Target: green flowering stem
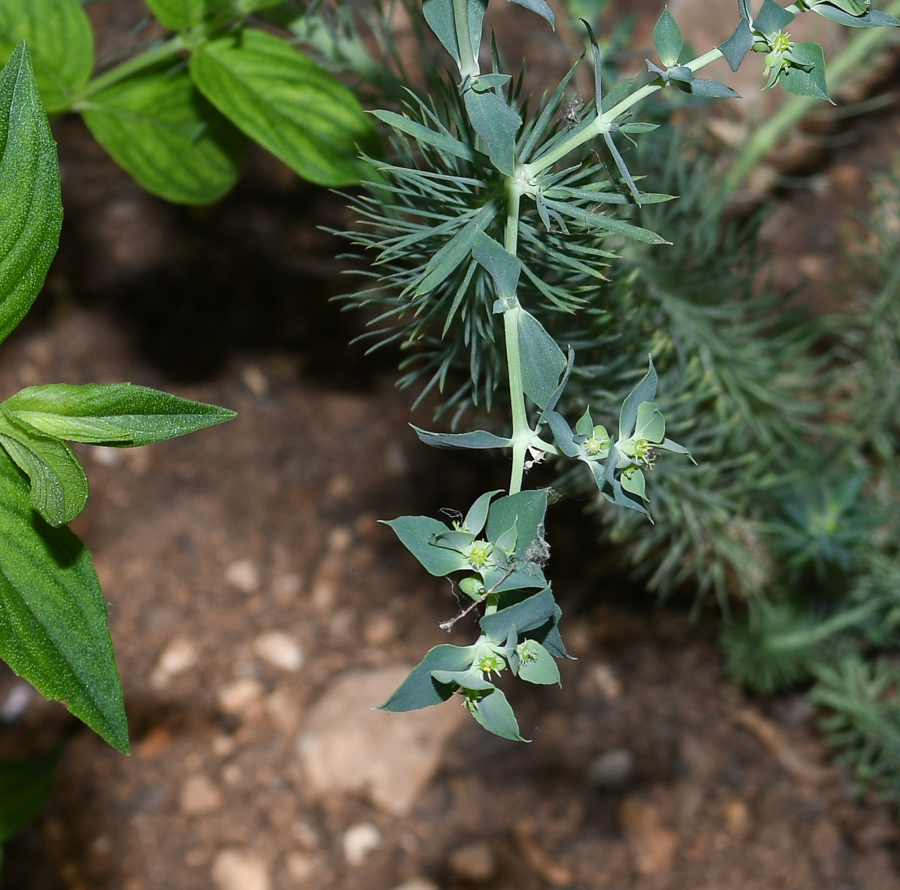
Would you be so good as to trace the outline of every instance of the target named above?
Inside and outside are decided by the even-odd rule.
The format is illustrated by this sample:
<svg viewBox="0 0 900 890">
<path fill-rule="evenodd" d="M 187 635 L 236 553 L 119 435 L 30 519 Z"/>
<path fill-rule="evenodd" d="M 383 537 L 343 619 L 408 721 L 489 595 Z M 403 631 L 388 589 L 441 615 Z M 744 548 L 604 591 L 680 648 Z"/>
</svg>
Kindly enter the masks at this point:
<svg viewBox="0 0 900 890">
<path fill-rule="evenodd" d="M 660 82 L 652 82 L 641 87 L 598 117 L 589 125 L 575 133 L 567 140 L 555 149 L 540 157 L 530 164 L 523 165 L 522 172 L 527 180 L 535 177 L 545 170 L 582 145 L 610 131 L 614 122 L 636 104 L 663 88 L 667 84 Z M 723 56 L 721 50 L 715 48 L 685 64 L 694 73 Z"/>
<path fill-rule="evenodd" d="M 479 75 L 478 61 L 472 45 L 469 24 L 468 0 L 453 0 L 453 9 L 460 63 L 461 75 L 464 81 L 467 77 Z"/>
<path fill-rule="evenodd" d="M 521 491 L 527 448 L 535 433 L 529 426 L 526 410 L 519 343 L 518 320 L 522 310 L 520 305 L 517 303 L 504 312 L 504 328 L 513 426 L 512 435 L 512 465 L 509 494 L 515 494 Z"/>
</svg>

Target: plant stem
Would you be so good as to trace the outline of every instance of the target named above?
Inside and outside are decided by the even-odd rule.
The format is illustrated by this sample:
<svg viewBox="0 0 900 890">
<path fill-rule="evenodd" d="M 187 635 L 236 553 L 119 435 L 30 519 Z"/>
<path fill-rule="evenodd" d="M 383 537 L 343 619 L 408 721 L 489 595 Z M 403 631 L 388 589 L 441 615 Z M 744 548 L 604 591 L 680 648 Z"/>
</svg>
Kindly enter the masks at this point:
<svg viewBox="0 0 900 890">
<path fill-rule="evenodd" d="M 730 169 L 724 185 L 724 197 L 726 198 L 735 192 L 755 165 L 770 151 L 787 130 L 799 122 L 821 100 L 804 96 L 795 96 L 754 130 Z M 888 39 L 890 32 L 883 28 L 863 29 L 849 39 L 845 47 L 827 66 L 826 73 L 829 92 L 837 88 L 843 81 L 864 59 L 874 53 L 880 45 Z M 885 11 L 888 15 L 900 16 L 900 0 L 895 0 Z"/>
<path fill-rule="evenodd" d="M 460 61 L 461 75 L 464 81 L 467 77 L 478 75 L 479 71 L 478 61 L 473 49 L 469 27 L 468 0 L 453 0 L 453 10 Z"/>
<path fill-rule="evenodd" d="M 523 309 L 517 304 L 504 311 L 504 328 L 513 426 L 512 465 L 509 494 L 518 493 L 521 489 L 524 472 L 525 455 L 527 451 L 528 443 L 533 433 L 529 426 L 525 405 L 519 341 L 518 319 Z"/>
<path fill-rule="evenodd" d="M 663 88 L 666 84 L 657 78 L 655 81 L 641 87 L 611 108 L 593 120 L 589 125 L 574 133 L 571 138 L 553 150 L 541 156 L 531 163 L 523 166 L 523 174 L 529 179 L 537 175 L 580 146 L 610 131 L 612 123 L 637 103 Z M 719 48 L 715 48 L 689 62 L 685 65 L 694 73 L 723 56 Z"/>
</svg>

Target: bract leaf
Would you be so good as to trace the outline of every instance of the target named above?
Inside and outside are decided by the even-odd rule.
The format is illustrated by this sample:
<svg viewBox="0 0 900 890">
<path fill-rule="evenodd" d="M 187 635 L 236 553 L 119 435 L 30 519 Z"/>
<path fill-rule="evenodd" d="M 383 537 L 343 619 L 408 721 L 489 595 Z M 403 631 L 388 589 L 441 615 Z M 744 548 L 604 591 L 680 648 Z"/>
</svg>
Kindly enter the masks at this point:
<svg viewBox="0 0 900 890">
<path fill-rule="evenodd" d="M 651 358 L 648 371 L 624 400 L 620 413 L 619 430 L 618 440 L 628 439 L 634 431 L 638 415 L 639 406 L 644 402 L 652 402 L 655 397 L 658 384 L 658 377 Z"/>
<path fill-rule="evenodd" d="M 475 236 L 472 251 L 472 256 L 490 275 L 495 285 L 498 299 L 504 301 L 508 300 L 514 302 L 516 297 L 518 283 L 521 271 L 521 263 L 517 257 L 510 253 L 498 242 L 479 229 Z"/>
<path fill-rule="evenodd" d="M 824 53 L 821 47 L 814 43 L 796 43 L 791 46 L 791 54 L 794 60 L 805 67 L 792 66 L 782 69 L 778 77 L 778 83 L 791 93 L 831 101 L 827 88 Z"/>
<path fill-rule="evenodd" d="M 624 490 L 641 498 L 646 500 L 646 481 L 642 471 L 640 469 L 632 471 L 630 474 L 623 473 L 621 479 L 621 485 Z"/>
<path fill-rule="evenodd" d="M 454 571 L 468 568 L 469 564 L 462 554 L 446 547 L 441 547 L 431 543 L 434 537 L 448 532 L 448 527 L 443 523 L 428 516 L 405 516 L 394 520 L 382 522 L 393 530 L 401 541 L 419 561 L 430 574 L 437 576 L 444 576 Z"/>
<path fill-rule="evenodd" d="M 378 707 L 382 710 L 401 712 L 419 709 L 438 704 L 449 699 L 455 690 L 452 684 L 440 684 L 431 676 L 434 670 L 465 671 L 471 666 L 474 655 L 474 647 L 461 647 L 444 644 L 432 648 L 385 703 Z"/>
<path fill-rule="evenodd" d="M 504 738 L 517 741 L 528 741 L 520 735 L 517 721 L 510 705 L 503 692 L 495 687 L 493 691 L 476 701 L 470 703 L 469 708 L 474 718 L 482 727 L 495 734 Z"/>
<path fill-rule="evenodd" d="M 0 451 L 0 655 L 15 672 L 29 681 L 48 699 L 64 700 L 70 711 L 120 751 L 128 751 L 128 734 L 121 689 L 107 623 L 107 608 L 87 551 L 75 535 L 65 528 L 51 529 L 31 507 L 28 482 L 4 451 Z"/>
<path fill-rule="evenodd" d="M 57 247 L 62 217 L 56 149 L 36 87 L 27 46 L 20 43 L 0 75 L 0 341 L 4 340 L 27 312 L 41 288 Z"/>
<path fill-rule="evenodd" d="M 760 10 L 753 21 L 753 28 L 769 37 L 775 35 L 788 25 L 795 18 L 794 14 L 789 12 L 774 0 L 763 0 Z"/>
<path fill-rule="evenodd" d="M 40 813 L 50 793 L 60 753 L 56 750 L 40 758 L 0 761 L 0 844 L 4 843 L 23 828 Z"/>
<path fill-rule="evenodd" d="M 541 644 L 534 640 L 525 640 L 516 647 L 516 652 L 519 658 L 518 675 L 523 680 L 536 684 L 546 685 L 561 684 L 559 669 L 553 657 Z"/>
<path fill-rule="evenodd" d="M 665 419 L 655 403 L 647 401 L 642 403 L 638 407 L 636 424 L 634 435 L 654 443 L 659 443 L 663 441 L 665 433 Z"/>
<path fill-rule="evenodd" d="M 722 98 L 741 98 L 740 94 L 726 85 L 714 80 L 699 78 L 694 78 L 690 84 L 690 94 L 697 96 L 717 99 Z"/>
<path fill-rule="evenodd" d="M 567 367 L 566 357 L 553 338 L 533 316 L 524 310 L 520 310 L 517 319 L 521 368 L 524 393 L 540 408 L 546 408 L 557 390 L 561 378 Z"/>
<path fill-rule="evenodd" d="M 488 539 L 494 541 L 515 524 L 517 528 L 517 545 L 513 558 L 521 570 L 529 560 L 529 549 L 543 543 L 543 530 L 547 504 L 547 490 L 531 489 L 497 499 L 491 504 L 486 529 Z"/>
<path fill-rule="evenodd" d="M 6 415 L 0 418 L 0 443 L 19 468 L 28 476 L 30 484 L 30 503 L 48 524 L 56 528 L 72 522 L 82 511 L 87 503 L 89 492 L 88 480 L 82 466 L 69 447 L 59 440 L 23 425 L 12 423 Z"/>
<path fill-rule="evenodd" d="M 94 66 L 94 44 L 91 24 L 79 0 L 0 0 L 0 61 L 5 62 L 22 40 L 28 43 L 38 88 L 45 108 L 50 115 L 67 110 L 71 106 L 70 94 L 86 85 Z"/>
<path fill-rule="evenodd" d="M 82 110 L 84 120 L 93 135 L 118 164 L 150 192 L 168 201 L 183 204 L 207 204 L 219 199 L 232 188 L 238 177 L 241 155 L 247 138 L 199 92 L 185 69 L 165 64 L 141 72 L 92 95 Z"/>
<path fill-rule="evenodd" d="M 522 119 L 514 109 L 503 99 L 492 91 L 480 92 L 470 89 L 465 94 L 464 99 L 469 118 L 475 131 L 485 143 L 492 163 L 497 170 L 507 176 L 513 175 L 516 161 L 515 148 L 517 134 L 522 124 Z"/>
<path fill-rule="evenodd" d="M 512 2 L 527 8 L 536 13 L 546 20 L 555 29 L 555 15 L 549 4 L 543 0 L 510 0 Z"/>
<path fill-rule="evenodd" d="M 502 609 L 495 613 L 483 616 L 479 623 L 490 640 L 497 644 L 504 644 L 513 626 L 519 635 L 544 625 L 552 615 L 556 604 L 550 587 L 546 587 L 538 593 L 520 602 Z"/>
<path fill-rule="evenodd" d="M 557 445 L 563 452 L 566 456 L 575 457 L 579 454 L 579 446 L 574 443 L 574 437 L 572 431 L 564 417 L 556 411 L 545 411 L 543 417 L 550 427 Z"/>
<path fill-rule="evenodd" d="M 435 433 L 423 430 L 411 425 L 419 438 L 424 444 L 436 447 L 480 449 L 501 448 L 510 447 L 512 440 L 501 437 L 486 431 L 473 431 L 465 433 L 453 434 Z"/>
<path fill-rule="evenodd" d="M 683 46 L 683 38 L 679 27 L 666 7 L 656 24 L 653 31 L 653 41 L 660 59 L 666 68 L 670 68 L 676 65 Z"/>
<path fill-rule="evenodd" d="M 485 493 L 478 497 L 467 513 L 463 521 L 463 524 L 467 531 L 474 535 L 479 535 L 484 528 L 487 519 L 488 511 L 491 501 L 496 494 L 500 493 L 501 490 L 494 490 Z"/>
<path fill-rule="evenodd" d="M 302 177 L 319 185 L 342 186 L 358 182 L 369 174 L 369 167 L 358 157 L 360 150 L 373 157 L 378 153 L 375 131 L 352 92 L 286 41 L 262 31 L 246 27 L 202 43 L 192 54 L 189 65 L 190 76 L 203 95 L 240 129 L 284 162 Z"/>
<path fill-rule="evenodd" d="M 3 409 L 13 417 L 48 435 L 69 441 L 126 446 L 139 446 L 172 438 L 232 419 L 236 413 L 223 408 L 185 399 L 149 388 L 126 383 L 105 385 L 97 384 L 76 385 L 56 384 L 25 388 L 2 404 Z"/>
<path fill-rule="evenodd" d="M 737 72 L 743 60 L 752 47 L 754 40 L 751 28 L 746 18 L 743 17 L 730 38 L 718 46 L 733 72 Z"/>
<path fill-rule="evenodd" d="M 850 27 L 863 28 L 887 26 L 892 27 L 900 27 L 900 20 L 881 11 L 870 9 L 861 15 L 853 15 L 829 3 L 819 3 L 812 7 L 813 11 L 839 24 Z"/>
</svg>

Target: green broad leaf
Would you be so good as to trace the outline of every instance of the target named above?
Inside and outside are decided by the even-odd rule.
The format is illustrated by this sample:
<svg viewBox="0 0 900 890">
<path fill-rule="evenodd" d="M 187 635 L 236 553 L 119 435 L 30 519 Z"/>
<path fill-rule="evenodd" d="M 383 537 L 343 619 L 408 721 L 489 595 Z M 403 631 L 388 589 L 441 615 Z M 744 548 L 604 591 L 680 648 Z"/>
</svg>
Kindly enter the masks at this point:
<svg viewBox="0 0 900 890">
<path fill-rule="evenodd" d="M 455 571 L 470 567 L 468 562 L 462 554 L 455 550 L 435 545 L 432 541 L 438 535 L 446 534 L 449 528 L 443 523 L 428 516 L 405 516 L 394 520 L 381 522 L 391 528 L 402 542 L 430 574 L 441 577 Z"/>
<path fill-rule="evenodd" d="M 676 66 L 683 47 L 683 38 L 679 27 L 666 7 L 656 24 L 653 31 L 653 41 L 659 57 L 663 65 L 667 68 Z"/>
<path fill-rule="evenodd" d="M 117 163 L 150 192 L 170 202 L 184 204 L 207 204 L 219 199 L 232 188 L 239 175 L 240 159 L 247 139 L 199 93 L 186 69 L 166 63 L 138 73 L 94 94 L 80 106 L 84 120 L 93 135 Z"/>
<path fill-rule="evenodd" d="M 574 437 L 572 431 L 564 417 L 556 411 L 545 411 L 542 418 L 547 421 L 557 445 L 567 457 L 577 457 L 580 452 L 580 448 L 574 441 Z"/>
<path fill-rule="evenodd" d="M 642 438 L 654 443 L 659 443 L 663 441 L 665 433 L 665 420 L 655 403 L 646 401 L 638 405 L 636 424 L 634 434 L 636 438 Z"/>
<path fill-rule="evenodd" d="M 478 70 L 478 55 L 482 37 L 484 13 L 487 7 L 487 0 L 466 0 L 471 52 L 464 60 L 461 57 L 455 21 L 453 0 L 423 0 L 423 13 L 426 21 L 441 43 L 454 60 L 461 72 L 472 73 Z"/>
<path fill-rule="evenodd" d="M 711 79 L 694 78 L 690 84 L 690 93 L 693 95 L 711 99 L 732 98 L 741 98 L 740 94 L 726 85 Z"/>
<path fill-rule="evenodd" d="M 769 37 L 778 33 L 793 21 L 795 15 L 789 12 L 774 0 L 763 0 L 760 10 L 753 21 L 753 29 Z"/>
<path fill-rule="evenodd" d="M 94 65 L 94 45 L 91 24 L 79 0 L 0 0 L 0 61 L 5 62 L 11 55 L 16 45 L 23 41 L 28 42 L 38 88 L 47 113 L 56 114 L 68 109 L 71 105 L 69 93 L 78 90 L 86 84 L 92 73 Z"/>
<path fill-rule="evenodd" d="M 869 0 L 829 0 L 833 5 L 853 16 L 861 16 L 869 9 Z"/>
<path fill-rule="evenodd" d="M 26 426 L 13 423 L 4 415 L 0 420 L 0 444 L 22 472 L 26 474 L 30 483 L 30 501 L 32 506 L 50 526 L 57 528 L 72 522 L 83 510 L 88 500 L 89 490 L 87 477 L 79 461 L 68 446 L 56 438 L 42 434 Z"/>
<path fill-rule="evenodd" d="M 495 688 L 492 683 L 484 678 L 484 674 L 475 666 L 469 669 L 460 671 L 438 670 L 432 671 L 432 677 L 439 686 L 452 686 L 471 691 L 481 691 Z"/>
<path fill-rule="evenodd" d="M 453 695 L 454 688 L 453 684 L 440 684 L 432 676 L 432 671 L 465 671 L 472 665 L 474 656 L 474 647 L 461 647 L 445 644 L 433 647 L 385 703 L 378 707 L 382 710 L 401 712 L 419 709 L 438 704 L 447 700 Z"/>
<path fill-rule="evenodd" d="M 555 15 L 549 4 L 543 0 L 511 0 L 509 1 L 522 6 L 536 13 L 546 20 L 555 30 Z"/>
<path fill-rule="evenodd" d="M 201 24 L 208 15 L 217 13 L 243 11 L 237 9 L 238 4 L 233 3 L 228 0 L 144 0 L 152 13 L 165 28 L 176 31 L 186 31 Z"/>
<path fill-rule="evenodd" d="M 28 481 L 4 451 L 0 451 L 0 656 L 14 672 L 29 681 L 45 698 L 64 701 L 70 711 L 117 749 L 127 754 L 129 743 L 122 693 L 107 623 L 107 607 L 87 550 L 74 534 L 65 528 L 52 529 L 31 507 Z"/>
<path fill-rule="evenodd" d="M 639 469 L 627 473 L 623 473 L 620 480 L 622 488 L 626 491 L 639 497 L 644 500 L 647 500 L 646 493 L 646 481 L 643 472 Z"/>
<path fill-rule="evenodd" d="M 20 43 L 0 75 L 0 341 L 5 339 L 27 312 L 41 288 L 57 247 L 62 220 L 62 211 L 56 149 L 36 87 L 27 46 Z"/>
<path fill-rule="evenodd" d="M 200 45 L 190 57 L 189 71 L 195 85 L 215 107 L 245 133 L 279 158 L 302 177 L 319 185 L 345 187 L 371 175 L 370 167 L 359 158 L 360 151 L 374 157 L 378 152 L 375 130 L 353 93 L 331 75 L 284 40 L 256 29 L 246 28 L 213 39 Z"/>
<path fill-rule="evenodd" d="M 535 684 L 546 685 L 561 684 L 560 672 L 554 658 L 541 644 L 534 640 L 525 640 L 516 647 L 516 651 L 519 661 L 517 674 L 521 679 Z"/>
<path fill-rule="evenodd" d="M 545 624 L 552 615 L 556 604 L 550 587 L 545 587 L 539 593 L 490 615 L 483 616 L 479 623 L 485 633 L 492 642 L 501 644 L 506 641 L 513 627 L 519 635 L 540 627 Z"/>
<path fill-rule="evenodd" d="M 619 431 L 618 440 L 624 440 L 630 437 L 634 431 L 638 416 L 639 406 L 645 402 L 652 402 L 655 398 L 658 385 L 658 377 L 651 358 L 648 371 L 645 375 L 632 390 L 624 401 L 620 412 Z"/>
<path fill-rule="evenodd" d="M 561 378 L 567 367 L 566 357 L 553 338 L 534 317 L 524 310 L 520 310 L 517 319 L 523 390 L 526 395 L 540 408 L 546 408 L 557 389 Z"/>
<path fill-rule="evenodd" d="M 219 407 L 185 399 L 163 392 L 129 383 L 107 385 L 95 384 L 78 385 L 56 384 L 25 388 L 1 404 L 2 408 L 13 417 L 48 435 L 61 439 L 102 445 L 139 446 L 161 441 L 196 431 L 235 418 L 235 412 Z"/>
<path fill-rule="evenodd" d="M 467 705 L 474 718 L 482 727 L 496 735 L 515 741 L 529 741 L 520 736 L 518 724 L 513 711 L 502 691 L 495 687 L 492 691 L 476 701 L 468 700 Z"/>
<path fill-rule="evenodd" d="M 50 794 L 59 757 L 59 751 L 54 751 L 49 754 L 38 758 L 0 761 L 0 844 L 4 843 L 20 831 L 33 819 L 38 816 Z"/>
<path fill-rule="evenodd" d="M 594 424 L 588 407 L 576 423 L 575 430 L 576 434 L 583 436 L 588 436 L 592 435 Z"/>
<path fill-rule="evenodd" d="M 566 650 L 560 635 L 558 625 L 563 613 L 558 604 L 554 609 L 553 615 L 545 625 L 530 634 L 531 637 L 541 643 L 553 657 L 560 658 L 573 659 Z"/>
<path fill-rule="evenodd" d="M 372 112 L 375 117 L 400 132 L 416 140 L 419 144 L 432 146 L 443 152 L 467 161 L 474 161 L 478 154 L 470 147 L 451 136 L 436 131 L 395 112 L 377 110 Z"/>
<path fill-rule="evenodd" d="M 512 559 L 521 566 L 531 561 L 529 551 L 534 547 L 540 549 L 543 542 L 544 522 L 547 506 L 547 490 L 531 489 L 498 499 L 491 504 L 486 529 L 488 540 L 495 541 L 509 529 L 515 525 L 517 529 L 517 546 Z"/>
<path fill-rule="evenodd" d="M 489 508 L 492 500 L 501 490 L 494 490 L 485 493 L 478 497 L 467 513 L 463 521 L 463 525 L 467 531 L 474 535 L 479 535 L 484 528 L 487 518 Z"/>
<path fill-rule="evenodd" d="M 852 15 L 829 3 L 821 3 L 811 7 L 813 11 L 835 22 L 844 26 L 859 28 L 882 27 L 900 27 L 900 20 L 888 14 L 872 9 L 861 15 Z"/>
<path fill-rule="evenodd" d="M 470 89 L 465 94 L 464 99 L 470 122 L 487 147 L 491 162 L 498 171 L 507 176 L 512 176 L 516 165 L 516 136 L 522 124 L 522 119 L 514 109 L 503 99 L 494 92 L 480 92 Z"/>
<path fill-rule="evenodd" d="M 503 448 L 510 447 L 512 439 L 500 437 L 486 431 L 474 431 L 456 434 L 447 434 L 435 433 L 423 430 L 411 425 L 420 440 L 425 444 L 434 447 L 478 449 Z"/>
<path fill-rule="evenodd" d="M 604 498 L 617 506 L 635 510 L 650 518 L 649 512 L 640 499 L 632 496 L 623 489 L 621 482 L 616 476 L 616 466 L 620 458 L 616 448 L 612 444 L 602 480 L 598 480 L 601 493 Z M 597 479 L 595 464 L 588 464 Z"/>
<path fill-rule="evenodd" d="M 693 80 L 693 71 L 687 66 L 677 66 L 665 72 L 666 78 L 681 85 L 685 85 L 690 84 Z"/>
<path fill-rule="evenodd" d="M 733 72 L 737 72 L 747 53 L 751 50 L 754 40 L 753 34 L 747 18 L 743 17 L 730 38 L 718 46 Z"/>
<path fill-rule="evenodd" d="M 490 202 L 480 208 L 478 212 L 434 255 L 425 268 L 423 276 L 416 289 L 415 295 L 420 296 L 430 292 L 442 283 L 470 256 L 478 231 L 486 228 L 496 215 L 497 207 Z"/>
<path fill-rule="evenodd" d="M 478 231 L 475 236 L 472 251 L 472 256 L 490 275 L 495 285 L 498 299 L 505 302 L 509 301 L 510 305 L 515 303 L 519 278 L 521 273 L 521 263 L 517 257 L 510 253 L 498 242 L 482 231 Z"/>
<path fill-rule="evenodd" d="M 783 88 L 792 93 L 831 101 L 827 90 L 824 53 L 821 47 L 814 43 L 796 43 L 791 46 L 791 55 L 796 63 L 803 66 L 792 65 L 779 72 L 778 82 Z"/>
</svg>

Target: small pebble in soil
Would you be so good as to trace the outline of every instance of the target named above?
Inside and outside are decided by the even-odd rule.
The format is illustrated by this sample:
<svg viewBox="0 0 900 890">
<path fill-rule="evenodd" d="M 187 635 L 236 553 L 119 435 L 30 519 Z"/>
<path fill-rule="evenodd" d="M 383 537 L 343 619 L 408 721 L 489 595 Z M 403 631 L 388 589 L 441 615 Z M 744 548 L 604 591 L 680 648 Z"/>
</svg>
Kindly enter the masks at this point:
<svg viewBox="0 0 900 890">
<path fill-rule="evenodd" d="M 260 658 L 270 664 L 283 670 L 294 672 L 299 671 L 303 664 L 304 658 L 300 645 L 293 637 L 282 631 L 274 630 L 263 633 L 253 641 L 253 651 Z"/>
<path fill-rule="evenodd" d="M 7 724 L 14 723 L 20 719 L 28 708 L 32 695 L 30 686 L 22 682 L 15 682 L 0 709 L 0 723 Z"/>
<path fill-rule="evenodd" d="M 160 656 L 156 666 L 150 678 L 151 685 L 157 689 L 165 688 L 172 678 L 192 668 L 198 662 L 198 653 L 195 645 L 192 641 L 185 639 L 175 639 L 168 644 Z"/>
<path fill-rule="evenodd" d="M 409 880 L 393 888 L 393 890 L 440 890 L 437 884 L 427 879 L 417 877 Z"/>
<path fill-rule="evenodd" d="M 211 872 L 212 879 L 218 890 L 270 890 L 270 883 L 267 865 L 263 859 L 256 854 L 246 851 L 229 849 L 220 851 L 215 857 Z"/>
<path fill-rule="evenodd" d="M 260 700 L 263 696 L 264 688 L 260 682 L 251 678 L 242 678 L 220 688 L 217 697 L 219 707 L 224 713 L 237 715 L 242 713 L 252 704 Z"/>
<path fill-rule="evenodd" d="M 225 570 L 224 577 L 226 582 L 244 593 L 249 594 L 256 592 L 260 585 L 259 569 L 252 559 L 240 559 L 230 564 Z"/>
<path fill-rule="evenodd" d="M 382 840 L 381 833 L 373 823 L 359 823 L 348 828 L 345 832 L 342 839 L 343 852 L 347 863 L 352 866 L 359 866 L 370 854 L 381 846 Z"/>
<path fill-rule="evenodd" d="M 635 769 L 635 761 L 634 756 L 628 748 L 620 747 L 615 747 L 598 754 L 589 765 L 587 773 L 588 783 L 594 787 L 605 790 L 614 790 L 626 787 L 634 777 Z"/>
<path fill-rule="evenodd" d="M 182 811 L 188 814 L 204 814 L 214 812 L 222 806 L 223 801 L 222 794 L 210 779 L 201 773 L 187 778 L 182 786 L 179 797 L 180 806 Z"/>
<path fill-rule="evenodd" d="M 492 848 L 485 842 L 472 842 L 453 850 L 448 858 L 448 864 L 452 872 L 458 877 L 471 882 L 486 882 L 492 879 L 496 872 L 496 863 Z"/>
</svg>

